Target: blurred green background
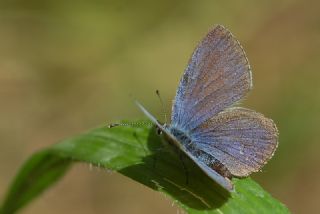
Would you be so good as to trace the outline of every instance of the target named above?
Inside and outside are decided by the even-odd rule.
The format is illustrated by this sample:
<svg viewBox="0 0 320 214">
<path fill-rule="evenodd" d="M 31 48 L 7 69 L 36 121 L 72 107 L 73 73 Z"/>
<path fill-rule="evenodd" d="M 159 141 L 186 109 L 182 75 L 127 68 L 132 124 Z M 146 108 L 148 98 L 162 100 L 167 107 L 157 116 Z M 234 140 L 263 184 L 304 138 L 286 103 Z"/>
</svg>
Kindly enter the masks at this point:
<svg viewBox="0 0 320 214">
<path fill-rule="evenodd" d="M 285 0 L 258 1 L 248 0 L 236 2 L 206 0 L 200 1 L 137 1 L 119 0 L 106 1 L 96 0 L 91 1 L 37 0 L 26 1 L 18 0 L 1 0 L 0 5 L 0 192 L 1 201 L 11 180 L 21 165 L 33 152 L 66 138 L 102 124 L 124 119 L 135 119 L 143 117 L 132 101 L 135 97 L 146 105 L 149 110 L 161 118 L 161 107 L 154 91 L 159 88 L 169 111 L 179 79 L 196 44 L 214 24 L 222 24 L 228 27 L 242 43 L 253 68 L 254 89 L 242 105 L 254 109 L 275 120 L 280 132 L 280 144 L 275 156 L 263 170 L 253 176 L 267 191 L 284 203 L 295 213 L 315 213 L 319 210 L 320 180 L 319 130 L 320 124 L 320 25 L 319 1 Z M 20 212 L 23 213 L 98 213 L 176 213 L 178 208 L 172 205 L 171 201 L 163 196 L 118 174 L 110 173 L 79 163 L 56 185 Z"/>
</svg>

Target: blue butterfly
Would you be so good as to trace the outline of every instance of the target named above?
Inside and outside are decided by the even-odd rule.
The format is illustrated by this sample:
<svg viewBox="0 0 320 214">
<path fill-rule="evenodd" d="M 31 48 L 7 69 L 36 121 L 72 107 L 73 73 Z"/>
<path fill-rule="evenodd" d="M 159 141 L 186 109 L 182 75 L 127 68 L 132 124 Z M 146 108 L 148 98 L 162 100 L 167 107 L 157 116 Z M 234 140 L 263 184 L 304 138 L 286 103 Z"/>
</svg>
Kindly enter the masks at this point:
<svg viewBox="0 0 320 214">
<path fill-rule="evenodd" d="M 232 177 L 244 177 L 261 169 L 273 155 L 278 145 L 278 131 L 273 121 L 251 110 L 232 106 L 242 99 L 252 88 L 252 77 L 250 65 L 242 47 L 235 37 L 224 26 L 216 25 L 197 46 L 180 81 L 176 94 L 171 115 L 171 124 L 160 124 L 140 103 L 135 102 L 144 113 L 164 134 L 165 138 L 197 164 L 207 175 L 228 191 L 233 191 Z"/>
</svg>

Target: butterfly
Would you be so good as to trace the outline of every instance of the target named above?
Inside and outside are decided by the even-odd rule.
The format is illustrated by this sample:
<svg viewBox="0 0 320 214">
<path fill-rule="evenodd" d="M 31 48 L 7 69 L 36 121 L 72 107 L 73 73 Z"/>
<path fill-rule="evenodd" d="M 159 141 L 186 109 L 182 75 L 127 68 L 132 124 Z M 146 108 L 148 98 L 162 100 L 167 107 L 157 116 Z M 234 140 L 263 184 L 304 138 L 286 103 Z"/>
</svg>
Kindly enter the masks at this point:
<svg viewBox="0 0 320 214">
<path fill-rule="evenodd" d="M 278 133 L 275 123 L 261 114 L 249 109 L 234 106 L 239 101 L 252 89 L 252 78 L 251 69 L 245 53 L 241 45 L 231 32 L 221 25 L 217 25 L 208 33 L 195 49 L 180 81 L 173 104 L 170 124 L 160 124 L 157 119 L 153 116 L 138 102 L 135 102 L 142 111 L 162 132 L 168 141 L 191 159 L 203 172 L 226 190 L 233 191 L 232 177 L 245 177 L 260 170 L 273 155 L 278 145 Z"/>
</svg>

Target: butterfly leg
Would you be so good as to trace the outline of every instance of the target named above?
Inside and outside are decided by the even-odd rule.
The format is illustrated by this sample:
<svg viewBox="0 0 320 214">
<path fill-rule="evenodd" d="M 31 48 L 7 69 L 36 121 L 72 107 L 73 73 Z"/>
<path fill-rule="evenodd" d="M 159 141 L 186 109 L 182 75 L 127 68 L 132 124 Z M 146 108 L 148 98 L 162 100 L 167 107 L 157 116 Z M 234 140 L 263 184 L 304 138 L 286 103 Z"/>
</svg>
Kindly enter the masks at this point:
<svg viewBox="0 0 320 214">
<path fill-rule="evenodd" d="M 158 159 L 158 151 L 161 151 L 161 147 L 160 149 L 159 147 L 153 156 L 153 161 L 152 166 L 153 170 L 155 170 L 157 161 Z"/>
<path fill-rule="evenodd" d="M 159 154 L 160 153 L 164 152 L 165 153 L 169 151 L 164 147 L 159 147 L 155 149 L 154 148 L 154 153 L 152 157 L 153 157 L 153 162 L 152 166 L 154 170 L 156 168 L 156 164 L 158 160 Z"/>
<path fill-rule="evenodd" d="M 186 179 L 186 185 L 188 185 L 189 181 L 189 172 L 184 160 L 184 153 L 180 152 L 179 157 L 179 158 L 181 162 L 185 173 Z"/>
</svg>

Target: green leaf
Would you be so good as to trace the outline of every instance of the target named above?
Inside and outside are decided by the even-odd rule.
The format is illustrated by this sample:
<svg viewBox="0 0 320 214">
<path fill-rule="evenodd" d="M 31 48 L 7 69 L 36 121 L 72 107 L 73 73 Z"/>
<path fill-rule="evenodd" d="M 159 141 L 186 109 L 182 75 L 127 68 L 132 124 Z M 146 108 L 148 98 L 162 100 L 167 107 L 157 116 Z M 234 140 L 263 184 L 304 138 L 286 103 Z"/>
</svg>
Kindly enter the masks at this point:
<svg viewBox="0 0 320 214">
<path fill-rule="evenodd" d="M 121 127 L 110 128 L 105 127 L 94 129 L 85 134 L 66 140 L 47 149 L 34 154 L 22 167 L 11 186 L 1 208 L 0 213 L 13 213 L 24 206 L 59 179 L 67 170 L 71 163 L 79 161 L 118 172 L 155 190 L 170 196 L 175 202 L 189 213 L 289 213 L 288 209 L 282 204 L 272 197 L 250 178 L 240 179 L 234 178 L 235 191 L 230 194 L 221 188 L 204 174 L 194 163 L 186 158 L 185 162 L 188 173 L 188 177 L 177 154 L 169 152 L 162 145 L 162 138 L 157 135 L 155 129 L 145 126 L 144 122 L 140 122 L 141 126 Z M 188 178 L 188 185 L 185 179 Z"/>
</svg>

